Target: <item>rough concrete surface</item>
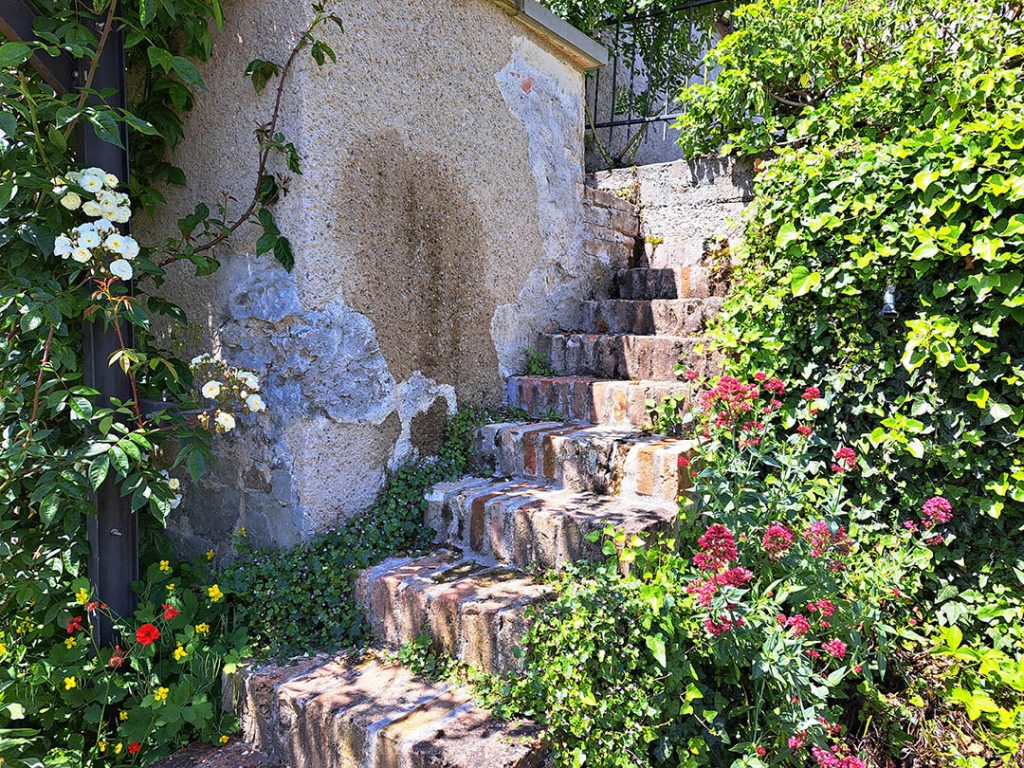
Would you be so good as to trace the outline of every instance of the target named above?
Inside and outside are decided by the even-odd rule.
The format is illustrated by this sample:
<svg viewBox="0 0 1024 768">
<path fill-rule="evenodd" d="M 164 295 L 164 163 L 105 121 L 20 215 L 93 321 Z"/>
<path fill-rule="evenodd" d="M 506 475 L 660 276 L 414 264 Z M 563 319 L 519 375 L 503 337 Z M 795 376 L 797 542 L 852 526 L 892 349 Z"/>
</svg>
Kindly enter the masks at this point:
<svg viewBox="0 0 1024 768">
<path fill-rule="evenodd" d="M 243 524 L 257 543 L 287 545 L 367 509 L 389 470 L 435 444 L 442 415 L 461 402 L 499 402 L 503 376 L 515 372 L 540 328 L 580 309 L 569 297 L 585 293 L 591 279 L 606 279 L 607 266 L 581 253 L 583 74 L 568 58 L 486 0 L 412 1 L 397 6 L 388 0 L 350 0 L 336 7 L 346 30 L 323 29 L 339 60 L 320 69 L 304 54 L 284 98 L 280 127 L 297 146 L 305 175 L 289 175 L 278 158 L 272 169 L 286 177 L 285 193 L 276 210 L 278 224 L 293 246 L 296 264 L 290 275 L 266 257 L 253 257 L 256 231 L 244 231 L 216 254 L 224 266 L 214 278 L 195 279 L 186 268 L 173 270 L 163 292 L 183 306 L 202 333 L 194 351 L 212 350 L 230 363 L 249 367 L 263 377 L 268 413 L 215 442 L 220 463 L 187 497 L 170 523 L 185 553 L 200 551 Z M 257 96 L 241 72 L 253 57 L 283 62 L 311 12 L 307 0 L 236 0 L 225 3 L 226 28 L 216 36 L 214 60 L 201 68 L 209 90 L 199 95 L 174 158 L 190 179 L 187 189 L 168 189 L 166 217 L 138 225 L 149 243 L 173 233 L 173 220 L 200 201 L 215 203 L 228 195 L 234 212 L 250 197 L 257 163 L 252 128 L 269 115 L 275 82 Z"/>
</svg>

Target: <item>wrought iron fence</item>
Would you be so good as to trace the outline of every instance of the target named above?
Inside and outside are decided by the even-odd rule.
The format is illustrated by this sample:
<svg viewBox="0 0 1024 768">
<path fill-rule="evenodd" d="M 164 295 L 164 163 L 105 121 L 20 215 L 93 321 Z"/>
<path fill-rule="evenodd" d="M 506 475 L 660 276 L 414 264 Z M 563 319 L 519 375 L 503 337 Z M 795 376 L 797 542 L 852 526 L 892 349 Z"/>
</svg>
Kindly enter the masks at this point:
<svg viewBox="0 0 1024 768">
<path fill-rule="evenodd" d="M 722 14 L 731 6 L 731 0 L 691 0 L 674 6 L 633 15 L 608 17 L 592 33 L 611 50 L 610 63 L 589 76 L 587 82 L 587 128 L 589 148 L 600 157 L 606 167 L 628 164 L 633 160 L 652 126 L 661 125 L 664 129 L 677 118 L 676 97 L 683 86 L 704 75 L 704 56 L 716 39 L 728 31 Z"/>
</svg>

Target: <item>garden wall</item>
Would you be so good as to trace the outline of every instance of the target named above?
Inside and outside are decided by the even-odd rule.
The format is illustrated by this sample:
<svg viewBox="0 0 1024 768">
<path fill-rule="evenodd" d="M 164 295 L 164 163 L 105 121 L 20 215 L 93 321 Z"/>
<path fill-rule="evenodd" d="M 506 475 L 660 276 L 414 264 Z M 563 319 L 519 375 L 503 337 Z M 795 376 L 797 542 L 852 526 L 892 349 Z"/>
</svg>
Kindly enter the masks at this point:
<svg viewBox="0 0 1024 768">
<path fill-rule="evenodd" d="M 171 526 L 186 553 L 200 550 L 243 526 L 257 543 L 286 545 L 366 509 L 381 488 L 387 470 L 435 445 L 444 415 L 459 403 L 500 402 L 503 377 L 515 371 L 539 330 L 549 322 L 572 323 L 573 297 L 585 292 L 602 264 L 583 253 L 583 76 L 588 48 L 570 47 L 505 12 L 507 3 L 467 0 L 449 2 L 350 0 L 337 8 L 346 30 L 328 33 L 339 62 L 318 69 L 306 55 L 284 98 L 282 128 L 299 150 L 305 175 L 291 177 L 277 209 L 279 225 L 294 247 L 296 265 L 290 274 L 267 257 L 253 257 L 256 233 L 247 233 L 218 255 L 224 265 L 214 278 L 192 279 L 184 268 L 170 277 L 165 291 L 202 325 L 186 350 L 212 348 L 225 360 L 256 371 L 263 379 L 269 412 L 237 433 L 217 439 L 218 466 L 188 493 Z M 187 213 L 197 201 L 248 200 L 256 171 L 255 125 L 269 116 L 275 82 L 258 96 L 241 72 L 254 57 L 283 62 L 310 15 L 308 0 L 237 0 L 226 7 L 227 26 L 216 38 L 214 59 L 201 73 L 209 86 L 190 115 L 175 160 L 188 174 L 189 188 L 168 190 L 169 210 Z M 150 222 L 147 239 L 168 232 L 172 221 Z"/>
</svg>

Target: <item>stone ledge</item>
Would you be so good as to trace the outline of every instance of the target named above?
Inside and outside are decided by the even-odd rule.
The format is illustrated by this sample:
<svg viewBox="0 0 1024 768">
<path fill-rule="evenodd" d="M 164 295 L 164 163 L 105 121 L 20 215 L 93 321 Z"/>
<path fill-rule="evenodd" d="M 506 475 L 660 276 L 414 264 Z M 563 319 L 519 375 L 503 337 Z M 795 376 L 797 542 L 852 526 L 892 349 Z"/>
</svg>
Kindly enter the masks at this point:
<svg viewBox="0 0 1024 768">
<path fill-rule="evenodd" d="M 534 0 L 490 0 L 540 36 L 564 51 L 585 70 L 591 70 L 607 65 L 609 57 L 608 52 L 601 44 L 544 7 Z"/>
</svg>

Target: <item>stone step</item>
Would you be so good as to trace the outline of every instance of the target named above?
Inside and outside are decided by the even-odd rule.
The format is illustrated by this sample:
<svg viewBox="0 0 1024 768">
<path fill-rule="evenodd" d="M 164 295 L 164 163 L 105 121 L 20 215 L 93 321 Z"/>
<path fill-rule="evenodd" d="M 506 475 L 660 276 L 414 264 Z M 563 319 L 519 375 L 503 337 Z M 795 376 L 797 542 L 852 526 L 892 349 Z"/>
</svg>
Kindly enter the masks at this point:
<svg viewBox="0 0 1024 768">
<path fill-rule="evenodd" d="M 364 656 L 316 657 L 244 668 L 225 679 L 225 702 L 232 702 L 248 742 L 289 768 L 540 768 L 547 756 L 538 728 L 530 722 L 503 722 L 473 704 L 468 691 L 416 678 L 411 671 L 372 654 Z"/>
<path fill-rule="evenodd" d="M 585 330 L 592 333 L 633 334 L 644 335 L 691 336 L 701 333 L 709 320 L 720 311 L 722 300 L 716 297 L 701 299 L 601 299 L 584 302 L 583 322 Z"/>
<path fill-rule="evenodd" d="M 492 467 L 496 476 L 547 480 L 569 490 L 632 498 L 658 499 L 675 503 L 690 484 L 690 473 L 678 466 L 679 456 L 692 457 L 693 442 L 659 436 L 646 436 L 633 431 L 603 426 L 584 426 L 559 422 L 489 424 L 477 431 L 477 454 L 482 463 Z"/>
<path fill-rule="evenodd" d="M 618 269 L 614 274 L 612 297 L 622 299 L 639 300 L 702 298 L 724 296 L 729 284 L 722 276 L 713 273 L 702 265 L 687 265 L 674 267 Z"/>
<path fill-rule="evenodd" d="M 366 611 L 376 638 L 395 649 L 426 634 L 430 637 L 436 650 L 486 672 L 506 672 L 518 666 L 513 649 L 519 647 L 527 626 L 524 615 L 527 607 L 545 598 L 550 589 L 520 572 L 467 560 L 456 550 L 443 549 L 419 558 L 391 558 L 361 573 L 356 584 L 357 601 Z"/>
<path fill-rule="evenodd" d="M 684 396 L 688 389 L 687 383 L 668 381 L 634 381 L 599 379 L 577 376 L 550 377 L 532 376 L 515 376 L 509 378 L 507 388 L 507 405 L 521 409 L 531 418 L 538 419 L 582 422 L 612 426 L 639 428 L 648 423 L 647 404 L 659 402 L 672 395 Z"/>
<path fill-rule="evenodd" d="M 649 380 L 676 381 L 675 366 L 681 362 L 703 374 L 712 370 L 711 361 L 705 351 L 696 351 L 705 341 L 696 337 L 656 336 L 612 334 L 555 333 L 541 335 L 538 347 L 547 358 L 556 375 L 579 375 L 610 379 Z"/>
<path fill-rule="evenodd" d="M 284 768 L 280 762 L 272 759 L 244 742 L 235 740 L 223 747 L 200 743 L 195 743 L 153 763 L 150 763 L 150 768 L 241 768 Z"/>
<path fill-rule="evenodd" d="M 580 559 L 598 563 L 604 559 L 600 541 L 589 541 L 588 535 L 611 525 L 644 538 L 672 531 L 679 506 L 674 502 L 622 498 L 556 488 L 537 481 L 506 481 L 472 477 L 436 485 L 427 493 L 428 509 L 425 523 L 436 531 L 438 543 L 461 548 L 467 556 L 484 563 L 500 563 L 522 568 L 538 567 L 560 569 Z"/>
</svg>

